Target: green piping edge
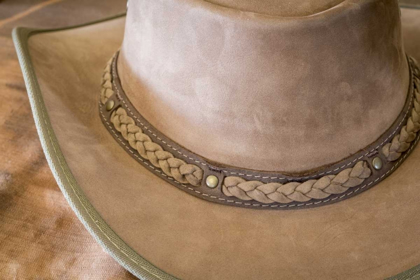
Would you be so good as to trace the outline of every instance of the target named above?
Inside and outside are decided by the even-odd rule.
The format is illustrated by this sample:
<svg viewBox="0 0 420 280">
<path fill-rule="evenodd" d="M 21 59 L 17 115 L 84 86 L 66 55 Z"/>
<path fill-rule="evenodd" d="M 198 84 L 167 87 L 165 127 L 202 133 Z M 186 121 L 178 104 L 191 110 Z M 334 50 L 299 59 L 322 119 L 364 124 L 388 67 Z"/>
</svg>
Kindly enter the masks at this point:
<svg viewBox="0 0 420 280">
<path fill-rule="evenodd" d="M 12 35 L 18 57 L 27 89 L 30 103 L 41 144 L 50 168 L 64 196 L 79 219 L 85 227 L 94 238 L 105 250 L 109 254 L 122 266 L 138 278 L 148 280 L 156 279 L 167 280 L 176 278 L 164 272 L 147 261 L 126 244 L 106 223 L 90 203 L 77 183 L 69 168 L 61 151 L 46 110 L 42 95 L 31 60 L 27 43 L 30 36 L 41 33 L 66 30 L 95 24 L 118 18 L 125 16 L 125 13 L 96 21 L 74 26 L 54 29 L 35 29 L 18 27 L 14 29 Z M 420 265 L 387 279 L 389 280 L 420 280 Z M 400 5 L 401 8 L 409 8 L 420 9 L 420 6 Z"/>
<path fill-rule="evenodd" d="M 126 269 L 139 278 L 147 280 L 156 279 L 168 280 L 176 278 L 164 272 L 151 264 L 132 249 L 110 228 L 90 203 L 85 195 L 77 183 L 66 162 L 52 127 L 42 96 L 41 92 L 32 63 L 28 47 L 28 40 L 30 36 L 41 33 L 59 31 L 86 26 L 122 17 L 126 14 L 121 14 L 112 17 L 80 25 L 62 28 L 44 30 L 18 27 L 14 29 L 12 35 L 18 57 L 27 89 L 30 103 L 41 144 L 50 168 L 61 190 L 71 207 L 85 227 L 100 245 L 121 265 Z"/>
<path fill-rule="evenodd" d="M 398 1 L 400 2 L 399 6 L 400 8 L 415 9 L 420 9 L 420 1 L 419 4 L 405 4 L 404 1 Z"/>
</svg>

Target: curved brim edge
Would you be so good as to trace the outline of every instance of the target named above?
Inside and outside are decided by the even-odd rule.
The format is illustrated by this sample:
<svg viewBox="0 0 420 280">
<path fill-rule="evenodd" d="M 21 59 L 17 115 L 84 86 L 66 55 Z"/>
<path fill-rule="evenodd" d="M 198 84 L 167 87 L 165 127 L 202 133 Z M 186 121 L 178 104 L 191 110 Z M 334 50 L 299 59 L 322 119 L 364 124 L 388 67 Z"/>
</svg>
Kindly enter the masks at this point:
<svg viewBox="0 0 420 280">
<path fill-rule="evenodd" d="M 115 16 L 92 22 L 80 25 L 54 29 L 35 29 L 18 27 L 13 30 L 13 39 L 26 86 L 35 123 L 43 150 L 52 173 L 66 199 L 81 222 L 98 243 L 122 266 L 138 278 L 143 279 L 175 279 L 175 278 L 156 267 L 143 258 L 125 243 L 108 225 L 90 203 L 77 183 L 66 162 L 55 135 L 49 118 L 47 113 L 35 72 L 33 68 L 27 44 L 29 37 L 35 34 L 47 32 L 66 30 L 94 24 L 118 18 L 126 14 L 121 14 Z M 420 279 L 420 265 L 419 265 L 390 278 L 392 280 Z M 407 8 L 420 9 L 420 6 L 405 5 L 401 5 L 402 8 Z"/>
<path fill-rule="evenodd" d="M 58 31 L 86 26 L 118 18 L 125 16 L 125 14 L 118 15 L 80 25 L 55 29 L 35 29 L 18 27 L 14 29 L 12 35 L 20 65 L 22 70 L 35 123 L 42 147 L 49 166 L 57 183 L 68 202 L 78 218 L 93 237 L 104 249 L 109 254 L 122 266 L 138 278 L 145 279 L 175 279 L 174 277 L 155 267 L 129 247 L 106 223 L 90 203 L 77 183 L 66 162 L 55 135 L 47 112 L 45 106 L 37 79 L 31 60 L 27 45 L 29 37 L 35 34 L 47 32 Z"/>
</svg>

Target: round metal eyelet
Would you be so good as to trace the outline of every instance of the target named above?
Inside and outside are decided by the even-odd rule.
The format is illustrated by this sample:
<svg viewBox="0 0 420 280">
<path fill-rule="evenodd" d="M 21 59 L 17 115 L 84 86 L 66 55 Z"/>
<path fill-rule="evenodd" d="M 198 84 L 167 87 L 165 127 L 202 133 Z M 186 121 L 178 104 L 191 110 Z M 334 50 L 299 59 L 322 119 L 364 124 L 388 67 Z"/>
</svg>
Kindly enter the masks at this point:
<svg viewBox="0 0 420 280">
<path fill-rule="evenodd" d="M 112 100 L 108 100 L 105 105 L 107 111 L 109 111 L 113 109 L 114 107 L 114 101 Z"/>
<path fill-rule="evenodd" d="M 373 167 L 377 170 L 379 170 L 383 167 L 383 163 L 381 159 L 382 158 L 376 157 L 375 157 L 372 162 Z"/>
<path fill-rule="evenodd" d="M 213 175 L 208 175 L 210 176 L 207 176 L 206 180 L 206 184 L 209 188 L 213 188 L 217 187 L 219 181 L 217 177 Z"/>
</svg>

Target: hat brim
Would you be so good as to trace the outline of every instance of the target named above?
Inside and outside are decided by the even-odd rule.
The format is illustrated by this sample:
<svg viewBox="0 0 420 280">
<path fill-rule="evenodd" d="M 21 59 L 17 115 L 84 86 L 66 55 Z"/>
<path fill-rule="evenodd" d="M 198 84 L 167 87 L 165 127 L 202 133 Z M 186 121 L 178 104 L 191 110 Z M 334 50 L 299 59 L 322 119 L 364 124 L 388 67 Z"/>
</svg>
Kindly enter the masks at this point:
<svg viewBox="0 0 420 280">
<path fill-rule="evenodd" d="M 14 31 L 14 37 L 40 139 L 49 164 L 63 193 L 77 215 L 96 240 L 123 266 L 138 277 L 146 279 L 170 279 L 174 277 L 190 279 L 377 279 L 392 276 L 408 269 L 399 279 L 408 279 L 420 273 L 420 242 L 420 147 L 415 149 L 405 162 L 388 178 L 373 188 L 353 198 L 334 204 L 312 209 L 285 211 L 263 211 L 225 206 L 201 200 L 177 189 L 140 165 L 118 145 L 102 124 L 98 112 L 98 104 L 102 71 L 106 63 L 121 44 L 124 31 L 124 16 L 86 25 L 60 30 L 41 31 L 19 28 Z M 420 62 L 420 9 L 402 9 L 402 21 L 405 46 L 407 52 Z"/>
</svg>

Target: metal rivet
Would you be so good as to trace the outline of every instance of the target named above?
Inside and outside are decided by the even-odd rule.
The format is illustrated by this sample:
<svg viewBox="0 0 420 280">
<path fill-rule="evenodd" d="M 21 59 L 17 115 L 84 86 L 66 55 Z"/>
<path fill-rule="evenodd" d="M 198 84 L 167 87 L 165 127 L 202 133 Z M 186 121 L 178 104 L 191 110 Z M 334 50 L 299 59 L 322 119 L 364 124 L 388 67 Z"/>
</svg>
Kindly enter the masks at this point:
<svg viewBox="0 0 420 280">
<path fill-rule="evenodd" d="M 113 109 L 114 105 L 114 101 L 112 100 L 108 100 L 106 103 L 106 110 L 109 111 Z"/>
<path fill-rule="evenodd" d="M 377 157 L 375 157 L 372 162 L 373 167 L 377 170 L 380 170 L 382 168 L 383 164 L 381 158 Z"/>
<path fill-rule="evenodd" d="M 219 181 L 217 177 L 213 175 L 208 175 L 210 176 L 207 176 L 206 180 L 206 184 L 209 188 L 213 188 L 217 187 L 218 183 L 218 181 Z"/>
</svg>

